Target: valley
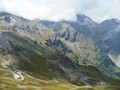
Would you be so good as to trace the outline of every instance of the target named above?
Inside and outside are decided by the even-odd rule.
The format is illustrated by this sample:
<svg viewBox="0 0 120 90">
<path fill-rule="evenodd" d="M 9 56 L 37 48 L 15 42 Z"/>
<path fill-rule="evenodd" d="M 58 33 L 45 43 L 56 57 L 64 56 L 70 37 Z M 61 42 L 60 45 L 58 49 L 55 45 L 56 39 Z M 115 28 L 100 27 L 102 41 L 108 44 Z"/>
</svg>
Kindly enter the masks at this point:
<svg viewBox="0 0 120 90">
<path fill-rule="evenodd" d="M 100 24 L 95 22 L 85 15 L 77 15 L 77 22 L 64 21 L 56 22 L 41 20 L 30 20 L 5 12 L 0 12 L 0 90 L 120 90 L 120 78 L 119 57 L 119 53 L 120 55 L 119 49 L 116 49 L 120 43 L 118 39 L 119 35 L 117 33 L 115 37 L 111 37 L 113 33 L 119 32 L 118 27 L 120 23 L 119 23 L 114 20 L 112 21 L 106 21 Z M 111 27 L 110 28 L 111 22 L 115 22 L 115 26 Z M 112 29 L 109 32 L 108 29 Z M 110 41 L 113 40 L 113 42 Z M 110 22 L 110 26 L 109 23 Z"/>
</svg>

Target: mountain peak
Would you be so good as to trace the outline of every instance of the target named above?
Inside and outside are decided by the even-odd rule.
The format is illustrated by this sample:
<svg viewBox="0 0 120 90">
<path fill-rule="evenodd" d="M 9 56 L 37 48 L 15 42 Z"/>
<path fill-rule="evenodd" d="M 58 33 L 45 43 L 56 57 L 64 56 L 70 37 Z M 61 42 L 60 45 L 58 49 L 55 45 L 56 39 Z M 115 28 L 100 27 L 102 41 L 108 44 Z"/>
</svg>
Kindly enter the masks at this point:
<svg viewBox="0 0 120 90">
<path fill-rule="evenodd" d="M 78 14 L 76 15 L 78 20 L 82 22 L 83 22 L 85 18 L 89 18 L 85 15 L 81 14 Z"/>
<path fill-rule="evenodd" d="M 109 25 L 113 25 L 111 26 L 115 25 L 119 25 L 120 24 L 120 20 L 115 18 L 110 18 L 112 19 L 108 19 L 102 22 L 101 25 L 105 25 L 103 26 Z"/>
<path fill-rule="evenodd" d="M 0 16 L 11 16 L 13 14 L 6 12 L 0 12 Z"/>
<path fill-rule="evenodd" d="M 81 25 L 83 25 L 89 27 L 95 27 L 97 23 L 95 22 L 87 16 L 82 14 L 75 15 L 77 16 L 78 23 Z"/>
</svg>

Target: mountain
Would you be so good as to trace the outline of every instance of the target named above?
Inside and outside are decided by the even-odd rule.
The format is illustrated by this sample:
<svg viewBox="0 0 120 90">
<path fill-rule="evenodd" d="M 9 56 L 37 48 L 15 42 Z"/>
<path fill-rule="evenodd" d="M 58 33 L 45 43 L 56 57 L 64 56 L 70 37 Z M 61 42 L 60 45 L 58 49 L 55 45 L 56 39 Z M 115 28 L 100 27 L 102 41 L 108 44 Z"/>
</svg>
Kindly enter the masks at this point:
<svg viewBox="0 0 120 90">
<path fill-rule="evenodd" d="M 73 51 L 73 53 L 69 55 L 69 53 L 65 53 L 68 57 L 75 61 L 79 62 L 80 65 L 91 65 L 96 67 L 100 70 L 101 70 L 110 76 L 115 76 L 113 75 L 117 74 L 119 78 L 119 71 L 118 73 L 119 67 L 116 66 L 114 60 L 113 62 L 105 51 L 106 50 L 105 48 L 103 49 L 101 48 L 101 44 L 99 40 L 100 39 L 102 38 L 102 34 L 105 33 L 105 26 L 101 24 L 103 24 L 104 23 L 99 24 L 93 21 L 88 17 L 85 15 L 77 15 L 78 20 L 75 22 L 62 21 L 58 22 L 43 21 L 39 21 L 37 22 L 42 23 L 46 26 L 54 31 L 57 37 L 63 41 L 67 47 L 71 48 L 71 51 Z M 114 70 L 116 72 L 118 72 L 113 74 Z M 101 32 L 102 31 L 104 32 Z"/>
<path fill-rule="evenodd" d="M 93 38 L 97 39 L 94 41 L 97 41 L 97 44 L 98 42 L 101 48 L 108 56 L 119 68 L 120 66 L 120 61 L 119 59 L 120 51 L 119 47 L 120 43 L 119 37 L 120 38 L 119 34 L 120 32 L 120 20 L 114 18 L 107 20 L 106 20 L 101 23 L 97 28 L 96 26 L 96 30 L 94 32 Z M 97 33 L 98 35 L 95 34 Z"/>
<path fill-rule="evenodd" d="M 79 15 L 81 14 L 77 15 L 77 21 L 79 24 L 80 25 L 91 28 L 95 27 L 97 24 L 96 22 L 95 22 L 87 16 L 85 15 Z"/>
<path fill-rule="evenodd" d="M 117 20 L 112 20 L 105 21 L 100 24 L 95 22 L 85 15 L 77 15 L 77 22 L 71 22 L 65 21 L 55 22 L 40 20 L 30 20 L 5 12 L 1 12 L 0 15 L 0 66 L 2 71 L 10 72 L 14 72 L 13 75 L 14 76 L 14 73 L 18 73 L 18 69 L 24 74 L 25 80 L 24 82 L 30 83 L 29 79 L 34 81 L 30 84 L 34 87 L 30 87 L 28 83 L 26 88 L 34 88 L 40 89 L 35 83 L 45 90 L 71 90 L 71 88 L 81 88 L 85 89 L 86 87 L 90 90 L 98 90 L 98 88 L 101 90 L 103 86 L 99 85 L 100 82 L 105 83 L 104 87 L 110 90 L 119 90 L 120 68 L 116 65 L 115 61 L 109 56 L 114 52 L 119 53 L 113 44 L 110 38 L 104 39 L 108 37 L 114 33 L 116 34 L 110 37 L 115 38 L 114 43 L 119 45 L 117 37 L 120 36 L 116 32 L 119 25 Z M 8 87 L 13 90 L 12 88 L 16 89 L 20 89 L 26 86 L 20 84 L 20 82 L 14 81 L 7 75 L 3 72 L 0 73 L 9 78 L 9 82 L 15 83 L 16 82 L 19 86 L 14 85 L 14 87 L 10 87 L 9 83 L 2 82 L 6 79 L 4 78 L 0 78 L 0 82 L 5 84 L 0 85 L 1 89 L 6 90 L 7 86 Z M 50 83 L 56 81 L 56 80 L 61 83 L 56 83 L 56 87 L 54 87 L 55 83 Z M 49 83 L 43 83 L 41 80 L 47 81 Z M 104 46 L 106 45 L 110 48 L 109 50 Z M 20 74 L 18 74 L 14 77 L 17 78 Z M 66 89 L 64 85 L 70 87 Z M 85 87 L 81 87 L 81 85 L 86 85 Z M 111 24 L 114 26 L 110 29 Z M 108 40 L 104 43 L 103 40 Z M 73 86 L 77 84 L 79 86 Z M 60 86 L 61 84 L 64 88 Z M 37 77 L 37 82 L 36 80 Z"/>
</svg>

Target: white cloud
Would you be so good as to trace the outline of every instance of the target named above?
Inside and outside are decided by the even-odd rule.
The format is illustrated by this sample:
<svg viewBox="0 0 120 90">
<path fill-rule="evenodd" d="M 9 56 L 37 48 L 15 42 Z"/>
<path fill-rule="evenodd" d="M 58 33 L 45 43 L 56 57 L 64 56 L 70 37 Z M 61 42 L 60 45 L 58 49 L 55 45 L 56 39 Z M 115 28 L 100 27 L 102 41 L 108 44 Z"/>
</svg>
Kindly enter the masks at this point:
<svg viewBox="0 0 120 90">
<path fill-rule="evenodd" d="M 120 0 L 0 0 L 0 11 L 4 11 L 12 13 L 17 15 L 22 16 L 29 19 L 33 19 L 37 18 L 42 19 L 55 21 L 64 20 L 72 20 L 72 21 L 76 20 L 76 14 L 85 14 L 92 18 L 94 20 L 98 22 L 100 22 L 108 18 L 119 18 L 120 20 L 120 9 L 119 11 L 120 5 Z"/>
</svg>

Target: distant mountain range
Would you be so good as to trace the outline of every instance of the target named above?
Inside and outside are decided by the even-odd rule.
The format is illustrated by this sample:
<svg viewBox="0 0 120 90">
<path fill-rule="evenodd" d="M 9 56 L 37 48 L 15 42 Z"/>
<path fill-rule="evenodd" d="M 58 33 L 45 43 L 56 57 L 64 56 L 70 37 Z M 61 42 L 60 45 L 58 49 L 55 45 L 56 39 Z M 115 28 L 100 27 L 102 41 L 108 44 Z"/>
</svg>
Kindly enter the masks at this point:
<svg viewBox="0 0 120 90">
<path fill-rule="evenodd" d="M 61 21 L 57 22 L 35 19 L 37 20 L 30 20 L 8 13 L 4 12 L 0 12 L 0 56 L 1 68 L 6 68 L 2 66 L 5 66 L 12 70 L 21 70 L 26 72 L 36 77 L 42 77 L 47 79 L 60 78 L 66 80 L 70 82 L 78 82 L 80 77 L 83 75 L 93 78 L 98 78 L 96 79 L 103 80 L 103 78 L 106 82 L 113 81 L 114 81 L 112 78 L 120 80 L 120 34 L 120 20 L 112 18 L 113 19 L 106 20 L 101 23 L 97 23 L 90 19 L 88 16 L 84 15 L 77 15 L 77 21 L 73 22 L 67 21 Z M 114 89 L 115 90 L 116 90 L 120 89 L 118 86 L 118 89 Z"/>
</svg>

